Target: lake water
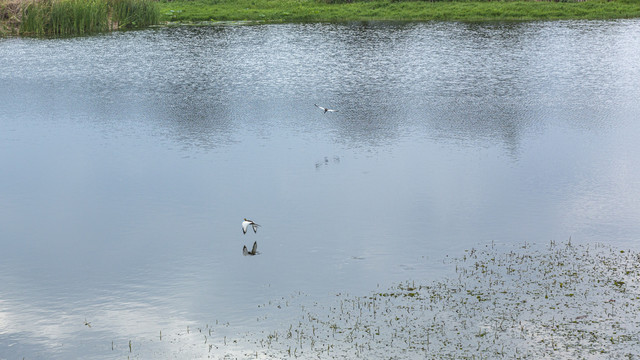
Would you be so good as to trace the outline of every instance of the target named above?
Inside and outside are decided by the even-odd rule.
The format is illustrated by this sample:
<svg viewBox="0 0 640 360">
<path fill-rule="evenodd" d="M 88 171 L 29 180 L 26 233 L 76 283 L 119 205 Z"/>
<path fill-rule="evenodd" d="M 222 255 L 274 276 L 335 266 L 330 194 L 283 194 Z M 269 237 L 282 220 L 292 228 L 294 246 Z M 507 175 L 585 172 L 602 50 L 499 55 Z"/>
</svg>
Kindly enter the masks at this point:
<svg viewBox="0 0 640 360">
<path fill-rule="evenodd" d="M 439 279 L 450 271 L 442 260 L 478 246 L 558 241 L 601 242 L 637 250 L 640 226 L 640 20 L 496 23 L 374 23 L 266 25 L 162 28 L 65 39 L 0 39 L 0 359 L 139 358 L 195 358 L 224 355 L 223 342 L 242 333 L 267 329 L 296 314 L 272 303 L 300 295 L 304 302 L 326 302 L 341 293 L 365 294 L 401 281 Z M 212 328 L 208 350 L 189 335 Z M 240 231 L 245 216 L 262 225 L 256 233 Z M 258 243 L 259 256 L 243 256 L 242 247 Z M 339 110 L 324 115 L 313 103 Z"/>
</svg>

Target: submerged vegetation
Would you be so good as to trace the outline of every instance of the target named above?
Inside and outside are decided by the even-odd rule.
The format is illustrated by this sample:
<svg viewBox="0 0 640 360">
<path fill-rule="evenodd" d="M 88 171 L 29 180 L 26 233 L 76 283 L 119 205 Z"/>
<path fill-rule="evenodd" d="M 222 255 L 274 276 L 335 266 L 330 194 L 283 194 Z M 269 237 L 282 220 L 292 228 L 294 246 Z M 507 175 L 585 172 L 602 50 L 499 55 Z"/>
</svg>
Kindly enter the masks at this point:
<svg viewBox="0 0 640 360">
<path fill-rule="evenodd" d="M 552 1 L 518 0 L 495 1 L 479 0 L 435 1 L 405 0 L 161 0 L 0 0 L 0 34 L 15 34 L 56 35 L 81 34 L 119 29 L 144 27 L 162 22 L 171 23 L 204 23 L 226 21 L 277 22 L 364 21 L 375 20 L 404 21 L 503 21 L 581 19 L 611 19 L 640 17 L 640 0 L 558 0 Z"/>
<path fill-rule="evenodd" d="M 265 356 L 283 357 L 290 353 L 303 358 L 384 358 L 504 359 L 575 358 L 637 358 L 640 354 L 638 335 L 640 310 L 640 254 L 630 251 L 621 251 L 605 245 L 590 246 L 573 244 L 569 241 L 536 247 L 528 244 L 506 250 L 491 246 L 467 251 L 465 255 L 451 261 L 456 274 L 439 281 L 408 281 L 387 289 L 362 296 L 339 295 L 334 304 L 318 304 L 303 306 L 299 320 L 263 336 L 262 340 L 248 339 L 254 342 L 253 350 Z"/>
<path fill-rule="evenodd" d="M 460 257 L 446 260 L 450 268 L 450 276 L 437 280 L 409 280 L 384 289 L 380 288 L 363 295 L 336 294 L 334 301 L 320 303 L 303 294 L 284 297 L 258 305 L 260 311 L 252 331 L 243 333 L 227 322 L 182 329 L 168 335 L 165 329 L 160 330 L 159 341 L 169 337 L 181 357 L 204 358 L 272 359 L 279 358 L 321 359 L 370 358 L 403 359 L 444 359 L 637 358 L 640 354 L 639 325 L 640 307 L 640 253 L 618 249 L 605 245 L 578 245 L 552 242 L 544 245 L 488 246 L 467 251 Z M 161 347 L 156 336 L 148 339 L 137 339 L 134 343 L 121 341 L 111 350 L 144 358 L 148 352 Z M 287 320 L 282 319 L 282 311 L 294 314 Z"/>
<path fill-rule="evenodd" d="M 159 22 L 160 14 L 159 8 L 156 1 L 151 0 L 0 0 L 0 32 L 31 35 L 78 35 L 119 29 L 145 27 Z"/>
</svg>

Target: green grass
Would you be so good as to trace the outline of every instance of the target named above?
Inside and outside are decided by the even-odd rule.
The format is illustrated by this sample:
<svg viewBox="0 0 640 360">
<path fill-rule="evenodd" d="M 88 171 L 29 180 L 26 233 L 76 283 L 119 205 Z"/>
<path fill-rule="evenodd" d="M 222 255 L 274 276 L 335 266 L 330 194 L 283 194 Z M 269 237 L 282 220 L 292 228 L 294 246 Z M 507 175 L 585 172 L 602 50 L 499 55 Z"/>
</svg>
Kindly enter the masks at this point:
<svg viewBox="0 0 640 360">
<path fill-rule="evenodd" d="M 244 21 L 289 22 L 357 21 L 378 20 L 405 21 L 428 21 L 432 20 L 451 21 L 496 21 L 585 19 L 611 19 L 640 17 L 640 0 L 590 0 L 583 2 L 509 1 L 440 1 L 436 2 L 379 0 L 336 3 L 331 0 L 183 0 L 170 1 L 161 0 L 160 4 L 162 21 L 188 22 L 213 21 Z"/>
</svg>

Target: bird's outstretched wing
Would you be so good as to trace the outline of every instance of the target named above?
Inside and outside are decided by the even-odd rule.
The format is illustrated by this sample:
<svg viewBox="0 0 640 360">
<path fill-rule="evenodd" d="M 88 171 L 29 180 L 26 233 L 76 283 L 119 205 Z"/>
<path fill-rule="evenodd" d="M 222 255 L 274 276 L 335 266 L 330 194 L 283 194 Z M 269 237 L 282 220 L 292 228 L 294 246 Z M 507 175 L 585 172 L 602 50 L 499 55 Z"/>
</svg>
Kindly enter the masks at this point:
<svg viewBox="0 0 640 360">
<path fill-rule="evenodd" d="M 314 104 L 315 106 L 324 111 L 324 113 L 329 112 L 337 112 L 337 110 L 327 108 L 320 106 L 316 104 Z"/>
<path fill-rule="evenodd" d="M 242 221 L 242 226 L 243 234 L 246 234 L 247 230 L 249 225 L 251 225 L 254 231 L 254 234 L 257 230 L 257 226 L 260 226 L 251 220 L 245 218 L 243 222 Z"/>
<path fill-rule="evenodd" d="M 254 242 L 251 252 L 254 255 L 256 255 L 257 251 L 257 241 L 254 241 Z"/>
</svg>

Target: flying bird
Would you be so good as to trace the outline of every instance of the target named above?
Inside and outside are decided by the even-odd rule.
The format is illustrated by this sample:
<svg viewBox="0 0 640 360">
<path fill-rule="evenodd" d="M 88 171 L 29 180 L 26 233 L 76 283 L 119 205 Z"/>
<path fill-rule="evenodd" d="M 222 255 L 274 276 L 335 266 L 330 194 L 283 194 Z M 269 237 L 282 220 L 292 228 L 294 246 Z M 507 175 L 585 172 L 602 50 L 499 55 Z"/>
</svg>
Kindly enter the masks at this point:
<svg viewBox="0 0 640 360">
<path fill-rule="evenodd" d="M 243 234 L 246 234 L 248 226 L 251 225 L 252 229 L 253 229 L 254 233 L 257 233 L 257 228 L 261 225 L 257 224 L 251 220 L 244 218 L 244 222 L 243 220 L 242 225 Z"/>
<path fill-rule="evenodd" d="M 250 252 L 246 246 L 246 244 L 243 248 L 243 255 L 245 256 L 250 255 L 252 256 L 257 254 L 257 242 L 254 241 L 254 243 L 251 251 Z"/>
<path fill-rule="evenodd" d="M 337 112 L 337 110 L 327 108 L 320 106 L 316 104 L 313 104 L 317 107 L 322 110 L 323 110 L 323 114 L 327 112 Z"/>
</svg>

